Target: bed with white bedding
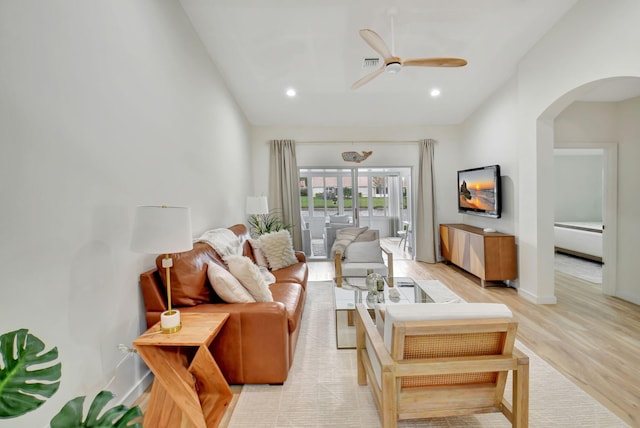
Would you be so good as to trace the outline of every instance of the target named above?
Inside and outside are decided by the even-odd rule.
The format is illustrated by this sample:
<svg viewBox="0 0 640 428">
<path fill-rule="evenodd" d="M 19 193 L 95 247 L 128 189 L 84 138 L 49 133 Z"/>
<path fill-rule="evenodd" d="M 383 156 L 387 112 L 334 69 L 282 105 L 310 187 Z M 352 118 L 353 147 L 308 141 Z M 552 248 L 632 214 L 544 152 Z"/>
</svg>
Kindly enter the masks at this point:
<svg viewBox="0 0 640 428">
<path fill-rule="evenodd" d="M 602 255 L 603 251 L 602 244 L 602 236 L 603 226 L 602 222 L 556 222 L 554 225 L 554 232 L 555 238 L 554 242 L 556 251 L 565 253 L 597 261 L 602 261 Z"/>
</svg>

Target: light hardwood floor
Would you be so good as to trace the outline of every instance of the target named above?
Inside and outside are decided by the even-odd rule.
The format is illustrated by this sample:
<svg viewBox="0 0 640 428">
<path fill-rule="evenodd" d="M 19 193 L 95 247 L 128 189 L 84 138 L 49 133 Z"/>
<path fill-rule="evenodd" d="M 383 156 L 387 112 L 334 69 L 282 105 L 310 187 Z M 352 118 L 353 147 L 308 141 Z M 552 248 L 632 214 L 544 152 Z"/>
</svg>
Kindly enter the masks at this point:
<svg viewBox="0 0 640 428">
<path fill-rule="evenodd" d="M 640 306 L 615 298 L 604 296 L 599 289 L 590 283 L 559 272 L 556 273 L 556 295 L 559 303 L 552 305 L 537 305 L 519 296 L 515 289 L 500 287 L 481 288 L 479 279 L 456 267 L 441 263 L 430 264 L 397 259 L 394 263 L 395 276 L 408 276 L 418 279 L 435 279 L 439 280 L 468 302 L 499 302 L 508 305 L 519 322 L 518 339 L 555 368 L 633 427 L 640 427 Z M 310 281 L 329 280 L 334 275 L 331 262 L 310 262 Z"/>
</svg>

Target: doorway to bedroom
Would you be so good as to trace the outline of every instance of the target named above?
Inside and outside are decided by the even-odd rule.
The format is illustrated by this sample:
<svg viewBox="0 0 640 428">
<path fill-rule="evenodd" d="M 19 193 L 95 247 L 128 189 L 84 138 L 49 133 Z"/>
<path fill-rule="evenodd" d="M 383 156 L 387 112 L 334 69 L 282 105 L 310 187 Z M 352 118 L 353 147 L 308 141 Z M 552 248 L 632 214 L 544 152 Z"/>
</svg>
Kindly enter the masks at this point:
<svg viewBox="0 0 640 428">
<path fill-rule="evenodd" d="M 602 287 L 603 236 L 604 182 L 604 150 L 600 148 L 555 148 L 554 153 L 555 183 L 554 226 L 554 270 L 591 283 L 598 288 Z"/>
<path fill-rule="evenodd" d="M 301 218 L 303 241 L 303 250 L 310 259 L 327 259 L 338 229 L 346 227 L 368 227 L 379 231 L 381 242 L 394 251 L 394 257 L 410 258 L 413 251 L 413 245 L 411 233 L 412 213 L 411 167 L 349 168 L 319 168 L 299 168 Z"/>
</svg>

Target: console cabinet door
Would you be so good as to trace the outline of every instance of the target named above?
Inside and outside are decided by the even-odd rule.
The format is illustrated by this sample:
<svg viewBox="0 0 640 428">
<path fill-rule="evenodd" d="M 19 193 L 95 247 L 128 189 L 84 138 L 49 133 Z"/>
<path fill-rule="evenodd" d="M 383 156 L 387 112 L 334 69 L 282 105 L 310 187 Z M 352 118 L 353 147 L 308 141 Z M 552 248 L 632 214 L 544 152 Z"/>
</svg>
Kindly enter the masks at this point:
<svg viewBox="0 0 640 428">
<path fill-rule="evenodd" d="M 470 241 L 469 250 L 469 264 L 468 271 L 482 279 L 486 279 L 485 274 L 485 240 L 483 236 L 475 234 L 465 233 Z"/>
</svg>

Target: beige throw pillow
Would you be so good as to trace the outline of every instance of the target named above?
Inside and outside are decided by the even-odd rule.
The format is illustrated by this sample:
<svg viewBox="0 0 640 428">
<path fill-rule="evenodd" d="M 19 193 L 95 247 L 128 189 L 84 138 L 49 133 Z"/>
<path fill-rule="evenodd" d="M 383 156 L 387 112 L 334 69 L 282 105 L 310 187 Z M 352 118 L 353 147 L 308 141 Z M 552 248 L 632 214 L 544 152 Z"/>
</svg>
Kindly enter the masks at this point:
<svg viewBox="0 0 640 428">
<path fill-rule="evenodd" d="M 267 234 L 261 235 L 259 239 L 262 249 L 265 254 L 271 270 L 277 270 L 294 264 L 298 261 L 295 255 L 290 234 L 285 229 L 277 232 L 272 232 Z"/>
<path fill-rule="evenodd" d="M 257 302 L 271 302 L 273 299 L 271 292 L 258 266 L 251 261 L 247 256 L 229 256 L 224 259 L 229 267 L 231 273 L 244 287 L 253 297 Z"/>
<path fill-rule="evenodd" d="M 209 261 L 208 266 L 207 273 L 211 286 L 221 299 L 228 303 L 247 303 L 256 301 L 249 291 L 228 271 L 213 261 Z"/>
</svg>

